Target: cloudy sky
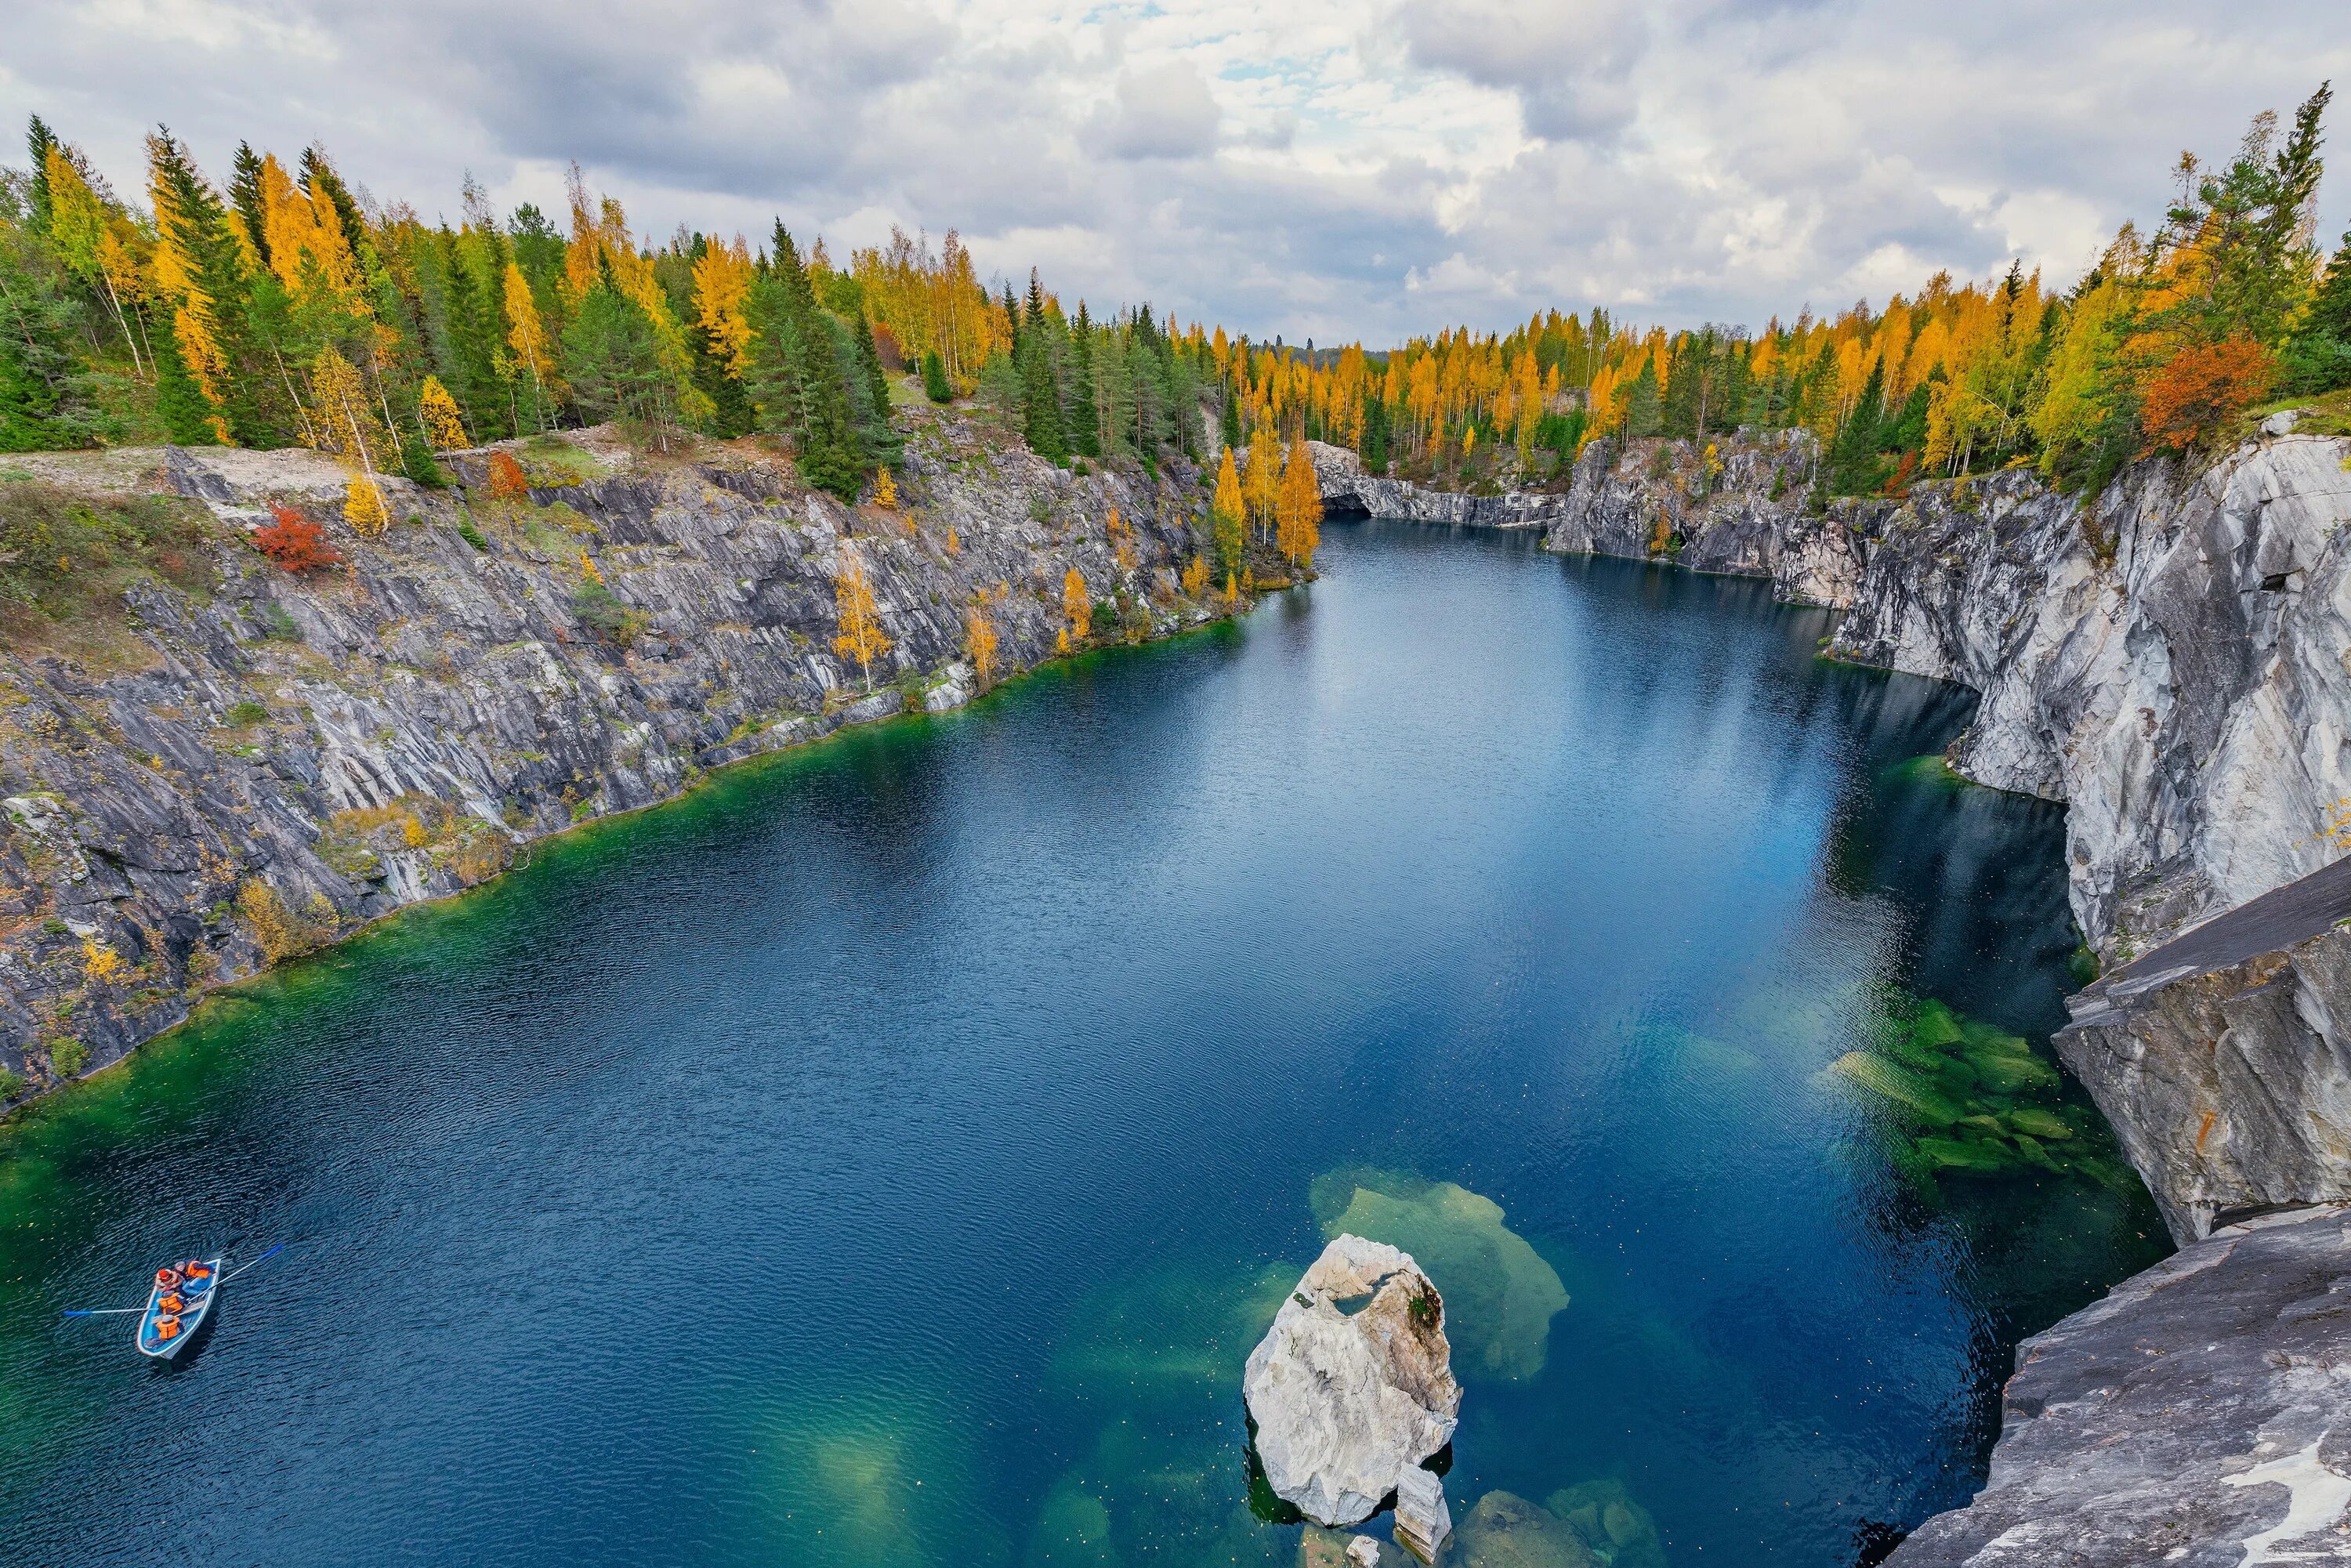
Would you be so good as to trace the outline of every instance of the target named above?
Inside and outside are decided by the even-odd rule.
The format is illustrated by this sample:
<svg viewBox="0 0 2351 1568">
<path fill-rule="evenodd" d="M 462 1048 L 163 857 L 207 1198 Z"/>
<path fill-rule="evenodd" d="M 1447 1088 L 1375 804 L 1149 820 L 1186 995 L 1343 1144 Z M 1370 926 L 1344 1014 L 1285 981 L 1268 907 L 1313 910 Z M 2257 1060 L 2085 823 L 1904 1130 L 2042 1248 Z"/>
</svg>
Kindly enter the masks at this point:
<svg viewBox="0 0 2351 1568">
<path fill-rule="evenodd" d="M 1065 300 L 1136 301 L 1259 335 L 1384 343 L 1447 323 L 1502 327 L 1541 307 L 1605 305 L 1654 321 L 1745 321 L 1910 288 L 1937 267 L 1983 275 L 2017 256 L 2070 279 L 2124 217 L 2158 214 L 2179 150 L 2227 153 L 2255 110 L 2291 108 L 2330 75 L 2346 89 L 2332 121 L 2345 169 L 2321 193 L 2327 235 L 2351 220 L 2351 31 L 2340 0 L 1928 5 L 1891 0 L 1181 0 L 1066 7 L 1020 0 L 14 0 L 0 54 L 0 115 L 38 111 L 131 192 L 143 128 L 166 120 L 217 173 L 240 137 L 285 155 L 320 140 L 354 183 L 455 220 L 468 170 L 504 208 L 527 199 L 559 211 L 567 162 L 624 200 L 638 228 L 764 232 L 775 214 L 842 255 L 904 227 L 961 231 L 987 272 L 1040 267 Z"/>
</svg>

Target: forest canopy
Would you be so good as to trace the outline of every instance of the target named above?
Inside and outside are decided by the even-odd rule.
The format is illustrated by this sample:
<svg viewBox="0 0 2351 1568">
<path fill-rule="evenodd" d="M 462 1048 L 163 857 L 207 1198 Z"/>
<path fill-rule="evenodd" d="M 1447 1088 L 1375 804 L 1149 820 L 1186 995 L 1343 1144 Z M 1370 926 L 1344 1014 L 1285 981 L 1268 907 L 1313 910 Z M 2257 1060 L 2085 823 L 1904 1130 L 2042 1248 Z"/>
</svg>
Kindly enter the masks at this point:
<svg viewBox="0 0 2351 1568">
<path fill-rule="evenodd" d="M 1048 460 L 1158 462 L 1313 438 L 1353 448 L 1370 466 L 1437 479 L 1555 474 L 1590 442 L 1806 429 L 1818 440 L 1817 486 L 1829 494 L 1896 493 L 1917 478 L 2032 464 L 2060 486 L 2095 489 L 2135 457 L 2210 448 L 2266 398 L 2318 396 L 2351 387 L 2351 234 L 2326 256 L 2314 224 L 2327 86 L 2284 120 L 2263 112 L 2224 162 L 2180 156 L 2172 204 L 2149 229 L 2126 224 L 2088 273 L 2060 288 L 2016 265 L 1985 280 L 1928 277 L 1914 293 L 1749 328 L 1638 326 L 1603 308 L 1543 312 L 1505 334 L 1452 329 L 1385 350 L 1285 346 L 1155 318 L 1150 308 L 1066 310 L 1039 276 L 984 283 L 960 237 L 892 236 L 840 265 L 778 224 L 758 242 L 680 230 L 655 244 L 573 168 L 559 218 L 526 204 L 501 216 L 469 179 L 455 225 L 366 195 L 316 145 L 288 160 L 240 144 L 219 181 L 164 127 L 149 135 L 140 193 L 129 198 L 37 116 L 27 129 L 27 163 L 0 179 L 0 451 L 149 442 L 311 446 L 339 455 L 367 481 L 384 472 L 437 483 L 435 452 L 602 420 L 785 443 L 810 482 L 848 497 L 900 460 L 892 395 L 978 401 Z M 1289 483 L 1278 449 L 1251 460 L 1241 509 L 1270 531 Z"/>
</svg>

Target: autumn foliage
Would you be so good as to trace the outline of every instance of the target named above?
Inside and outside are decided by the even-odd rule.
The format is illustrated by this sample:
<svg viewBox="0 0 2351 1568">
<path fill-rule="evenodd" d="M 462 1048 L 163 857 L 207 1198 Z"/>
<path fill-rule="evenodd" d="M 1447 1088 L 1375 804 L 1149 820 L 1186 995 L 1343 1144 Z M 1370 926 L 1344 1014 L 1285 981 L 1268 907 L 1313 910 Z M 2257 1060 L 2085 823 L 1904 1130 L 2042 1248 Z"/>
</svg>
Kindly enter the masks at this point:
<svg viewBox="0 0 2351 1568">
<path fill-rule="evenodd" d="M 834 651 L 859 663 L 865 685 L 871 690 L 871 664 L 893 645 L 882 628 L 877 603 L 865 568 L 855 549 L 844 544 L 841 550 L 834 575 L 837 619 L 840 630 L 833 641 Z"/>
<path fill-rule="evenodd" d="M 343 510 L 345 519 L 356 532 L 365 537 L 381 534 L 390 525 L 390 517 L 381 489 L 372 479 L 365 476 L 355 476 L 347 484 Z"/>
<path fill-rule="evenodd" d="M 420 417 L 430 444 L 436 448 L 446 450 L 464 448 L 471 444 L 463 425 L 457 403 L 439 377 L 428 374 L 423 381 L 420 395 Z"/>
<path fill-rule="evenodd" d="M 992 685 L 996 669 L 999 637 L 984 604 L 976 601 L 967 610 L 966 649 L 972 661 L 977 685 L 983 691 Z"/>
<path fill-rule="evenodd" d="M 340 563 L 343 558 L 326 538 L 319 524 L 303 516 L 297 508 L 281 504 L 272 504 L 273 521 L 258 528 L 251 538 L 256 549 L 289 573 L 318 570 Z"/>
<path fill-rule="evenodd" d="M 1063 586 L 1062 602 L 1072 639 L 1081 642 L 1090 635 L 1092 609 L 1092 601 L 1084 578 L 1073 566 L 1066 571 Z"/>
<path fill-rule="evenodd" d="M 2180 350 L 2157 371 L 2145 390 L 2139 416 L 2145 438 L 2139 455 L 2146 456 L 2159 451 L 2182 452 L 2210 445 L 2239 413 L 2262 397 L 2274 383 L 2279 367 L 2274 354 L 2241 334 L 2211 344 L 2193 345 Z"/>
<path fill-rule="evenodd" d="M 488 459 L 488 488 L 492 498 L 502 501 L 517 501 L 527 497 L 530 486 L 528 476 L 521 465 L 511 455 L 504 451 L 494 451 Z"/>
</svg>

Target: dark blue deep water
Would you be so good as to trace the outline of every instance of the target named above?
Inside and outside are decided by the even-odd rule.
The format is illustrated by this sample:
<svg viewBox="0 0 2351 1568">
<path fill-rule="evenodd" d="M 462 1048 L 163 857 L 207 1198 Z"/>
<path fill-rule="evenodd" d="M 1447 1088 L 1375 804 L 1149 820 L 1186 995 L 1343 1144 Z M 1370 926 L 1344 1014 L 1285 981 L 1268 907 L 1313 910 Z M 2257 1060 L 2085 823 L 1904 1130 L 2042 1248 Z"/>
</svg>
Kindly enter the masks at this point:
<svg viewBox="0 0 2351 1568">
<path fill-rule="evenodd" d="M 2158 1255 L 2144 1195 L 2080 1178 L 1907 1180 L 1881 1110 L 1824 1068 L 1875 1029 L 1889 984 L 2046 1043 L 2072 948 L 2056 809 L 1952 783 L 1924 765 L 1968 720 L 1968 693 L 1817 660 L 1827 616 L 1775 605 L 1758 584 L 1539 554 L 1524 540 L 1377 523 L 1331 528 L 1322 580 L 1232 626 L 1048 670 L 959 715 L 888 725 L 718 778 L 685 802 L 540 847 L 528 870 L 250 986 L 133 1061 L 0 1128 L 0 1550 L 8 1563 L 926 1564 L 1297 1563 L 1300 1530 L 1250 1511 L 1238 1368 L 1278 1300 L 1349 1203 L 1415 1214 L 1452 1316 L 1468 1394 L 1447 1488 L 1458 1521 L 1496 1489 L 1538 1501 L 1589 1482 L 1648 1511 L 1656 1534 L 1623 1563 L 1840 1565 L 1974 1488 L 2012 1344 Z M 284 1241 L 287 1251 L 235 1284 L 188 1365 L 161 1371 L 132 1354 L 123 1319 L 59 1322 L 59 1308 L 125 1304 L 166 1256 Z"/>
</svg>

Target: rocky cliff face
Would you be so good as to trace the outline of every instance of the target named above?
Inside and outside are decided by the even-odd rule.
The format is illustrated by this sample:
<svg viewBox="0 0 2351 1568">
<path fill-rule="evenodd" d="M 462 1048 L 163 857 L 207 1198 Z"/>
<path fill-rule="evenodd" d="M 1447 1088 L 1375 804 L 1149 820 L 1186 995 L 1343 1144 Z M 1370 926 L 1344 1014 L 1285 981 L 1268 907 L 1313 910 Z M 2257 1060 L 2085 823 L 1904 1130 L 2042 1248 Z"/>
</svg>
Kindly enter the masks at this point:
<svg viewBox="0 0 2351 1568">
<path fill-rule="evenodd" d="M 1889 1568 L 2129 1568 L 2167 1563 L 2214 1568 L 2275 1563 L 2351 1563 L 2351 1436 L 2344 1418 L 2351 1385 L 2351 1208 L 2332 1205 L 2232 1225 L 2156 1266 L 2020 1347 L 2018 1370 L 2004 1390 L 2002 1434 L 1984 1491 L 1965 1507 L 1931 1519 L 1891 1555 Z"/>
<path fill-rule="evenodd" d="M 2318 868 L 2342 852 L 2334 834 L 2351 797 L 2351 538 L 2339 526 L 2351 513 L 2351 443 L 2330 437 L 2268 436 L 2192 475 L 2167 463 L 2146 464 L 2107 492 L 2093 513 L 2023 472 L 1915 486 L 1906 500 L 1844 500 L 1817 512 L 1805 503 L 1814 451 L 1800 432 L 1766 444 L 1723 440 L 1711 457 L 1689 443 L 1593 444 L 1561 494 L 1495 497 L 1437 497 L 1363 475 L 1349 453 L 1317 452 L 1326 497 L 1339 507 L 1436 521 L 1542 528 L 1549 549 L 1672 561 L 1699 570 L 1769 577 L 1786 598 L 1846 609 L 1831 655 L 1967 684 L 1984 695 L 1974 726 L 1954 750 L 1954 767 L 1977 781 L 2067 802 L 2074 910 L 2087 937 L 2108 960 L 2126 960 L 2177 931 Z"/>
<path fill-rule="evenodd" d="M 2351 861 L 2343 861 L 2207 923 L 2099 981 L 2068 1002 L 2075 1017 L 2053 1042 L 2072 1071 L 2092 1090 L 2154 1194 L 2176 1240 L 2195 1241 L 2231 1212 L 2351 1197 Z"/>
<path fill-rule="evenodd" d="M 431 494 L 394 484 L 394 527 L 369 540 L 330 525 L 348 566 L 292 577 L 253 550 L 244 535 L 274 499 L 332 518 L 345 476 L 309 453 L 110 454 L 90 484 L 173 488 L 207 507 L 218 583 L 204 596 L 152 584 L 132 591 L 122 653 L 107 667 L 0 653 L 0 1103 L 104 1063 L 183 1017 L 193 996 L 402 905 L 494 875 L 528 838 L 675 795 L 705 768 L 917 704 L 935 708 L 964 700 L 976 683 L 964 655 L 967 606 L 980 598 L 999 637 L 998 675 L 1051 656 L 1063 626 L 1063 573 L 1077 567 L 1099 600 L 1120 594 L 1123 633 L 1141 637 L 1205 615 L 1176 593 L 1200 495 L 1194 476 L 1072 476 L 946 419 L 916 433 L 899 510 L 853 509 L 804 489 L 782 465 L 720 447 L 695 461 L 636 462 L 593 480 L 492 506 L 479 488 Z M 866 566 L 890 645 L 865 676 L 836 649 L 835 566 L 852 549 Z"/>
</svg>

